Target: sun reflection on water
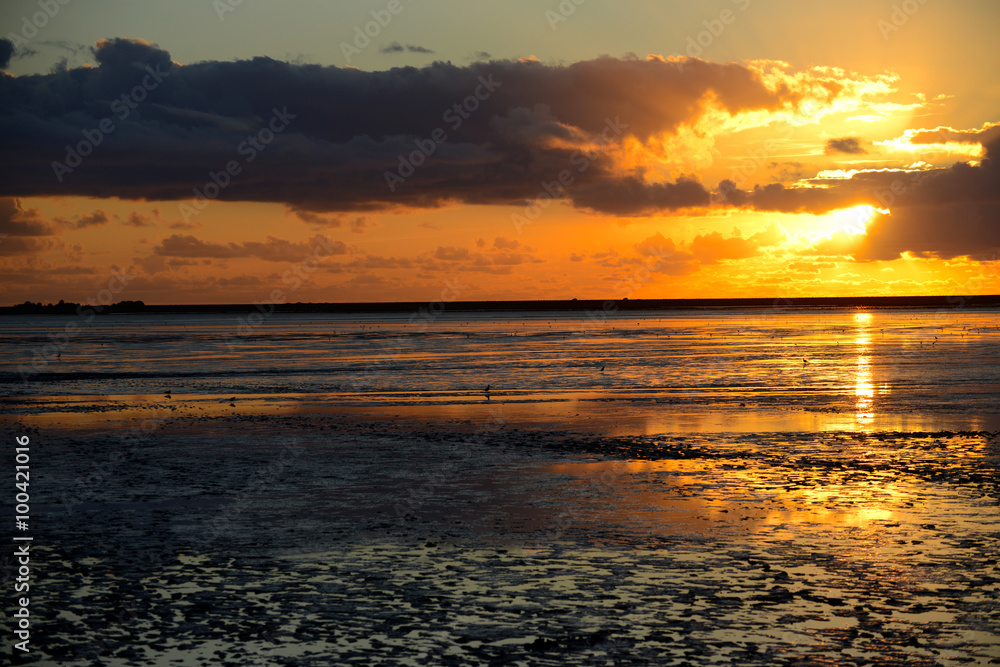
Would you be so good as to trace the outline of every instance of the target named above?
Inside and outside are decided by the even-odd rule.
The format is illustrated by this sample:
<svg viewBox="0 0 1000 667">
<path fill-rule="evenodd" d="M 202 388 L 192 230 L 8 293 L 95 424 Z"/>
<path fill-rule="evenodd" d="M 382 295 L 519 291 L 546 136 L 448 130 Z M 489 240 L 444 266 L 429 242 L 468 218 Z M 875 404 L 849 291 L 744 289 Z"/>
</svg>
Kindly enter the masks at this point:
<svg viewBox="0 0 1000 667">
<path fill-rule="evenodd" d="M 864 431 L 870 431 L 874 421 L 874 392 L 873 375 L 871 365 L 871 340 L 870 329 L 872 318 L 871 313 L 856 313 L 854 317 L 856 328 L 855 344 L 857 352 L 854 383 L 856 400 L 855 411 L 855 419 L 857 427 Z"/>
</svg>

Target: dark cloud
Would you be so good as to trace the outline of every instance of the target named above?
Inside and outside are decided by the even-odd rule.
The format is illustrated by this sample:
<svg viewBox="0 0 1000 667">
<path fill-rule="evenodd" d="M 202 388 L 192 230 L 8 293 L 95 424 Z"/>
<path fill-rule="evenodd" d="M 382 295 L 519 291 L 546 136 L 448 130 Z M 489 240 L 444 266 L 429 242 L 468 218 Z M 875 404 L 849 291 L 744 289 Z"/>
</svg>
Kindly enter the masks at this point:
<svg viewBox="0 0 1000 667">
<path fill-rule="evenodd" d="M 841 234 L 819 244 L 814 250 L 819 254 L 850 255 L 859 260 L 888 260 L 898 258 L 904 251 L 919 256 L 949 259 L 956 257 L 988 258 L 1000 252 L 1000 138 L 986 146 L 987 155 L 978 166 L 959 162 L 950 168 L 918 172 L 863 172 L 846 181 L 834 182 L 826 189 L 806 188 L 790 198 L 791 190 L 771 193 L 771 197 L 758 196 L 760 192 L 743 193 L 754 208 L 773 207 L 768 210 L 781 210 L 796 198 L 806 211 L 809 205 L 823 204 L 816 211 L 827 210 L 839 200 L 843 208 L 855 203 L 865 203 L 889 210 L 889 214 L 877 215 L 868 223 L 866 234 L 855 236 Z"/>
<path fill-rule="evenodd" d="M 980 141 L 988 146 L 983 162 L 922 171 L 868 170 L 840 179 L 812 179 L 793 188 L 776 182 L 744 189 L 725 181 L 713 194 L 692 175 L 671 182 L 651 182 L 642 171 L 615 161 L 615 147 L 631 139 L 643 142 L 697 121 L 710 103 L 728 112 L 792 110 L 811 99 L 810 86 L 792 80 L 766 85 L 755 70 L 737 63 L 600 58 L 561 66 L 528 60 L 479 62 L 462 67 L 440 62 L 422 68 L 404 67 L 381 72 L 280 62 L 266 58 L 175 66 L 166 51 L 142 41 L 114 39 L 101 41 L 93 51 L 98 66 L 23 77 L 0 76 L 0 138 L 6 153 L 0 164 L 0 196 L 78 195 L 104 198 L 190 201 L 197 189 L 221 200 L 281 202 L 306 223 L 363 231 L 369 223 L 338 217 L 340 213 L 468 203 L 524 206 L 538 199 L 543 188 L 581 209 L 626 216 L 711 206 L 819 214 L 864 203 L 892 211 L 870 223 L 866 242 L 851 249 L 858 259 L 888 258 L 907 251 L 944 257 L 987 255 L 999 248 L 1000 188 L 995 124 L 967 132 L 941 128 L 912 133 L 912 141 Z M 217 244 L 177 234 L 161 241 L 153 255 L 178 259 L 244 257 L 299 262 L 311 249 L 273 238 L 264 243 Z M 760 241 L 705 237 L 692 247 L 664 246 L 663 271 L 685 273 L 701 263 L 743 255 L 765 245 Z M 463 248 L 439 248 L 428 261 L 474 263 L 498 271 L 528 257 L 521 249 L 496 247 L 480 257 Z M 52 236 L 51 225 L 22 211 L 0 218 L 8 236 L 1 247 L 11 247 L 11 239 Z M 865 148 L 859 138 L 847 137 L 829 141 L 829 150 L 856 155 Z M 59 182 L 52 163 L 66 161 L 68 145 L 82 153 Z M 824 81 L 825 104 L 843 92 L 837 81 Z M 279 117 L 280 132 L 257 135 Z M 386 184 L 389 171 L 402 175 L 392 191 Z M 73 221 L 73 225 L 103 224 L 97 217 Z M 572 182 L 563 189 L 556 179 L 567 174 Z M 98 129 L 105 118 L 114 125 L 108 132 Z M 248 141 L 270 140 L 252 151 Z M 227 164 L 236 164 L 239 174 L 227 174 Z"/>
<path fill-rule="evenodd" d="M 252 257 L 268 261 L 299 262 L 313 256 L 317 251 L 324 256 L 328 254 L 338 255 L 347 253 L 347 246 L 339 241 L 332 241 L 320 236 L 315 237 L 308 242 L 295 243 L 268 235 L 267 242 L 220 243 L 208 242 L 189 235 L 174 234 L 162 240 L 154 250 L 154 254 L 164 257 L 181 258 L 211 258 L 220 259 Z"/>
<path fill-rule="evenodd" d="M 394 53 L 410 52 L 412 53 L 431 54 L 435 53 L 433 50 L 417 45 L 408 44 L 404 46 L 398 42 L 393 42 L 379 49 L 381 53 L 385 54 Z"/>
<path fill-rule="evenodd" d="M 961 161 L 949 168 L 939 168 L 917 171 L 898 169 L 861 170 L 846 178 L 813 178 L 802 184 L 791 187 L 778 183 L 756 185 L 750 190 L 740 190 L 733 181 L 722 181 L 713 196 L 715 204 L 766 211 L 794 212 L 819 214 L 863 204 L 892 209 L 904 207 L 931 206 L 943 204 L 1000 201 L 1000 183 L 996 159 L 1000 154 L 1000 139 L 985 147 L 987 155 L 978 167 Z"/>
<path fill-rule="evenodd" d="M 850 253 L 859 261 L 897 259 L 904 251 L 920 257 L 936 257 L 946 259 L 962 256 L 976 258 L 995 257 L 1000 250 L 1000 202 L 955 202 L 946 204 L 900 207 L 892 210 L 890 214 L 876 217 Z"/>
<path fill-rule="evenodd" d="M 169 68 L 172 64 L 168 53 L 143 40 L 125 39 L 102 40 L 91 50 L 99 66 L 108 68 L 112 71 L 120 72 L 129 70 L 142 71 L 146 66 Z"/>
<path fill-rule="evenodd" d="M 321 227 L 341 227 L 344 221 L 338 216 L 331 216 L 319 214 L 310 211 L 293 209 L 291 212 L 297 217 L 305 222 Z"/>
<path fill-rule="evenodd" d="M 768 164 L 768 168 L 776 172 L 772 178 L 779 182 L 797 181 L 805 177 L 811 173 L 816 174 L 815 170 L 810 171 L 804 163 L 796 161 L 786 161 L 784 162 L 772 162 Z"/>
<path fill-rule="evenodd" d="M 364 216 L 360 216 L 355 218 L 349 223 L 350 229 L 352 233 L 364 233 L 365 231 L 377 226 L 373 221 Z"/>
<path fill-rule="evenodd" d="M 533 250 L 517 241 L 513 241 L 502 237 L 497 237 L 493 245 L 489 248 L 483 238 L 477 239 L 476 246 L 482 251 L 476 252 L 464 247 L 440 246 L 432 253 L 427 253 L 420 258 L 419 265 L 426 270 L 441 270 L 449 272 L 462 271 L 482 272 L 496 274 L 510 274 L 515 266 L 531 263 L 541 263 L 545 261 L 532 256 Z"/>
<path fill-rule="evenodd" d="M 338 265 L 338 270 L 349 269 L 363 269 L 367 270 L 386 269 L 409 269 L 414 267 L 416 263 L 410 258 L 385 257 L 366 255 L 357 258 L 345 263 Z"/>
<path fill-rule="evenodd" d="M 681 178 L 675 183 L 646 183 L 639 177 L 626 177 L 617 179 L 609 178 L 588 183 L 574 190 L 574 203 L 601 212 L 622 215 L 640 215 L 665 210 L 708 206 L 711 202 L 711 195 L 701 184 L 692 178 Z"/>
<path fill-rule="evenodd" d="M 55 227 L 41 218 L 37 209 L 24 209 L 19 199 L 3 197 L 0 201 L 0 255 L 18 255 L 44 252 L 53 246 L 52 236 L 56 233 Z"/>
<path fill-rule="evenodd" d="M 72 229 L 81 229 L 89 227 L 101 226 L 109 222 L 109 218 L 105 212 L 101 210 L 96 210 L 87 215 L 76 216 L 72 219 L 60 218 L 55 218 L 55 221 Z"/>
<path fill-rule="evenodd" d="M 42 219 L 37 209 L 23 209 L 20 199 L 12 198 L 1 198 L 0 203 L 0 234 L 7 236 L 33 237 L 54 235 L 56 232 L 52 225 Z"/>
<path fill-rule="evenodd" d="M 502 237 L 496 237 L 493 242 L 493 246 L 495 249 L 512 251 L 519 250 L 524 250 L 530 252 L 532 249 L 526 246 L 519 241 Z"/>
<path fill-rule="evenodd" d="M 9 40 L 0 38 L 0 70 L 6 70 L 15 52 L 14 44 Z"/>
<path fill-rule="evenodd" d="M 12 236 L 7 238 L 0 238 L 0 256 L 17 256 L 41 253 L 51 249 L 54 244 L 50 239 L 43 238 L 23 237 Z"/>
<path fill-rule="evenodd" d="M 839 153 L 848 154 L 866 154 L 867 150 L 863 147 L 862 142 L 858 137 L 846 137 L 845 138 L 831 139 L 827 141 L 825 149 L 826 154 L 835 154 Z"/>
<path fill-rule="evenodd" d="M 439 246 L 434 253 L 434 258 L 443 261 L 461 261 L 468 260 L 471 256 L 470 251 L 466 248 L 453 247 L 449 246 L 447 247 Z"/>
<path fill-rule="evenodd" d="M 697 120 L 709 103 L 730 111 L 793 109 L 807 94 L 785 84 L 768 87 L 749 66 L 689 60 L 683 64 L 660 60 L 600 58 L 561 66 L 529 61 L 477 62 L 464 67 L 439 62 L 422 68 L 404 67 L 381 72 L 285 63 L 261 57 L 252 60 L 174 65 L 166 51 L 139 40 L 114 39 L 101 41 L 93 50 L 98 66 L 0 80 L 0 139 L 8 152 L 0 167 L 0 195 L 76 195 L 158 200 L 190 200 L 234 161 L 240 169 L 216 195 L 221 200 L 282 202 L 295 209 L 314 212 L 365 211 L 405 207 L 436 207 L 454 202 L 521 205 L 537 197 L 541 182 L 550 182 L 566 169 L 573 173 L 574 184 L 560 195 L 575 205 L 604 213 L 645 213 L 708 204 L 710 194 L 692 177 L 673 183 L 645 184 L 640 173 L 625 174 L 613 167 L 611 152 L 581 153 L 603 137 L 610 144 L 630 136 L 643 141 Z M 289 123 L 262 149 L 251 153 L 247 142 L 273 120 L 276 110 Z M 386 172 L 409 173 L 400 156 L 424 163 L 390 191 Z M 56 161 L 73 170 L 56 178 Z M 428 138 L 439 128 L 446 140 L 435 143 Z M 97 131 L 104 118 L 114 125 L 110 132 Z M 65 147 L 89 153 L 77 160 Z"/>
<path fill-rule="evenodd" d="M 150 218 L 137 212 L 131 212 L 127 218 L 124 224 L 135 227 L 143 227 L 154 226 L 154 224 Z"/>
</svg>

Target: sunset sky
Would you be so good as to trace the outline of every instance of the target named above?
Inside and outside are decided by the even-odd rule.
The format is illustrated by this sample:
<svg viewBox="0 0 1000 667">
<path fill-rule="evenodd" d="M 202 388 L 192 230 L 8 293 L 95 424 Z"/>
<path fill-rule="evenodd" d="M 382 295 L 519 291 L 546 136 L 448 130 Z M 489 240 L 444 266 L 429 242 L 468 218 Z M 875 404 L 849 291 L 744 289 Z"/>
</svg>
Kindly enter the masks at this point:
<svg viewBox="0 0 1000 667">
<path fill-rule="evenodd" d="M 0 288 L 2 305 L 31 301 L 89 301 L 113 284 L 114 299 L 151 303 L 246 303 L 265 300 L 351 302 L 495 299 L 759 297 L 1000 293 L 1000 49 L 996 48 L 1000 4 L 994 0 L 844 0 L 831 4 L 781 0 L 639 1 L 299 0 L 9 0 L 0 5 L 0 166 Z"/>
</svg>

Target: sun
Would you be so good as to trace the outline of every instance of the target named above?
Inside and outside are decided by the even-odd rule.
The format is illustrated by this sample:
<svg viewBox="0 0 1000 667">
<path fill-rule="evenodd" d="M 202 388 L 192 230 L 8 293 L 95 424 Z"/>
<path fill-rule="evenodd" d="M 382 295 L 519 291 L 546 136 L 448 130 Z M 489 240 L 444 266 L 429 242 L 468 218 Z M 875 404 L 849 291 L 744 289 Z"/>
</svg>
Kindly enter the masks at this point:
<svg viewBox="0 0 1000 667">
<path fill-rule="evenodd" d="M 825 232 L 829 237 L 838 232 L 842 232 L 852 235 L 864 235 L 867 231 L 867 226 L 874 218 L 876 214 L 889 214 L 888 210 L 880 209 L 870 205 L 861 205 L 853 207 L 834 211 L 824 216 L 827 223 Z"/>
</svg>

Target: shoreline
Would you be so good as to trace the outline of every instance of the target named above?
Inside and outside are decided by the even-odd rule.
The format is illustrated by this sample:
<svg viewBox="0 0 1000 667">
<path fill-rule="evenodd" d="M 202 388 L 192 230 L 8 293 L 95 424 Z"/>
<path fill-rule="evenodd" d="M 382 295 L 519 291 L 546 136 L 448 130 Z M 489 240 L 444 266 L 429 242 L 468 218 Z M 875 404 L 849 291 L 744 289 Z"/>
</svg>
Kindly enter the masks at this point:
<svg viewBox="0 0 1000 667">
<path fill-rule="evenodd" d="M 1000 307 L 1000 295 L 951 296 L 868 296 L 846 297 L 653 299 L 583 299 L 492 301 L 434 301 L 429 307 L 427 302 L 321 303 L 205 304 L 145 304 L 140 301 L 99 306 L 73 303 L 43 304 L 39 303 L 0 307 L 0 315 L 77 314 L 80 308 L 95 314 L 135 313 L 140 314 L 197 313 L 217 314 L 257 311 L 262 312 L 297 313 L 372 314 L 418 312 L 498 312 L 539 311 L 592 312 L 613 313 L 621 311 L 657 311 L 767 309 L 776 311 L 797 310 L 868 308 L 879 309 L 916 308 L 920 309 L 977 307 L 981 308 Z"/>
<path fill-rule="evenodd" d="M 800 405 L 793 407 L 762 403 L 740 406 L 741 395 L 725 399 L 723 403 L 671 403 L 655 398 L 524 400 L 472 400 L 441 403 L 366 400 L 364 393 L 350 396 L 333 393 L 305 394 L 198 394 L 176 393 L 169 400 L 154 394 L 67 394 L 0 398 L 0 403 L 10 414 L 0 417 L 0 424 L 45 429 L 61 432 L 94 429 L 106 432 L 129 430 L 148 419 L 205 426 L 217 421 L 254 423 L 261 427 L 287 420 L 331 420 L 344 426 L 375 423 L 398 428 L 431 428 L 431 424 L 459 432 L 476 432 L 486 426 L 543 432 L 562 431 L 597 437 L 642 437 L 698 435 L 736 436 L 757 433 L 858 433 L 866 436 L 912 433 L 1000 433 L 1000 414 L 946 411 L 917 415 L 902 410 L 885 412 L 864 420 L 849 406 Z"/>
</svg>

